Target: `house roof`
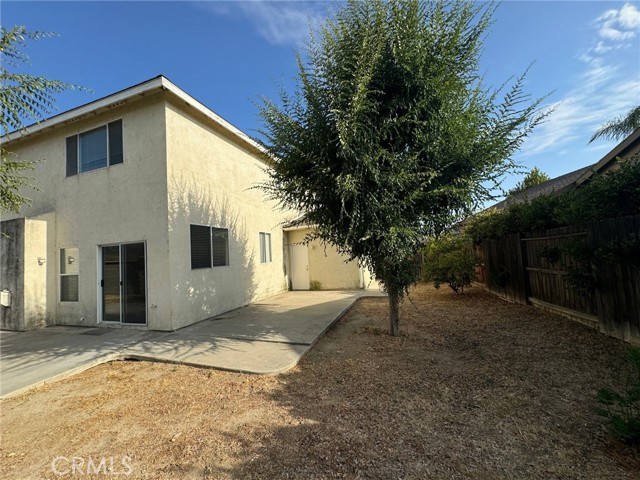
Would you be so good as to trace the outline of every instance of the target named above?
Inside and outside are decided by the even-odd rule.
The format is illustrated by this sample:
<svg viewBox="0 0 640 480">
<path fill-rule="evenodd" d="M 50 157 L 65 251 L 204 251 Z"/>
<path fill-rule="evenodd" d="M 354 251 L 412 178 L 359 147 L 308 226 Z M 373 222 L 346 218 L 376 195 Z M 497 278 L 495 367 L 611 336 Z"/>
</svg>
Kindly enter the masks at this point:
<svg viewBox="0 0 640 480">
<path fill-rule="evenodd" d="M 513 196 L 509 197 L 491 207 L 501 209 L 517 203 L 521 203 L 532 200 L 540 196 L 550 194 L 550 193 L 563 191 L 575 183 L 577 179 L 581 178 L 590 172 L 593 172 L 593 168 L 597 164 L 593 164 L 568 173 L 533 186 Z"/>
<path fill-rule="evenodd" d="M 308 223 L 307 214 L 303 213 L 292 219 L 288 221 L 282 225 L 283 230 L 287 231 L 308 228 L 312 227 L 312 224 Z"/>
<path fill-rule="evenodd" d="M 516 203 L 521 203 L 532 200 L 540 196 L 552 193 L 560 193 L 566 190 L 580 186 L 587 181 L 595 174 L 607 170 L 610 165 L 616 162 L 619 157 L 640 148 L 640 127 L 623 140 L 597 162 L 579 169 L 531 187 L 511 197 L 509 197 L 495 204 L 491 208 L 502 209 Z"/>
<path fill-rule="evenodd" d="M 188 108 L 194 110 L 208 119 L 216 128 L 220 129 L 242 146 L 255 153 L 266 154 L 264 148 L 239 129 L 225 120 L 199 101 L 178 87 L 162 74 L 141 83 L 56 115 L 42 121 L 4 135 L 0 138 L 0 142 L 5 145 L 16 141 L 33 137 L 87 117 L 93 116 L 104 111 L 132 102 L 159 91 L 165 91 Z"/>
<path fill-rule="evenodd" d="M 640 127 L 632 133 L 617 145 L 593 166 L 593 171 L 589 176 L 586 171 L 581 177 L 576 180 L 576 186 L 580 185 L 589 179 L 593 174 L 604 170 L 612 163 L 616 161 L 618 157 L 625 155 L 636 150 L 640 150 Z"/>
</svg>

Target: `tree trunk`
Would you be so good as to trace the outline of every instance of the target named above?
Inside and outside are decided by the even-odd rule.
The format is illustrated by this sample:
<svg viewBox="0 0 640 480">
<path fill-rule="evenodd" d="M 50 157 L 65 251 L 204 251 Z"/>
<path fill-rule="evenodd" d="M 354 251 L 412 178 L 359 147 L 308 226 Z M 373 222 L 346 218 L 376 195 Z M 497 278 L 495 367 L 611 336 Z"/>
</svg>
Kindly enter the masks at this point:
<svg viewBox="0 0 640 480">
<path fill-rule="evenodd" d="M 389 331 L 390 335 L 395 337 L 399 336 L 399 304 L 400 296 L 395 292 L 389 291 L 389 319 L 390 317 Z"/>
</svg>

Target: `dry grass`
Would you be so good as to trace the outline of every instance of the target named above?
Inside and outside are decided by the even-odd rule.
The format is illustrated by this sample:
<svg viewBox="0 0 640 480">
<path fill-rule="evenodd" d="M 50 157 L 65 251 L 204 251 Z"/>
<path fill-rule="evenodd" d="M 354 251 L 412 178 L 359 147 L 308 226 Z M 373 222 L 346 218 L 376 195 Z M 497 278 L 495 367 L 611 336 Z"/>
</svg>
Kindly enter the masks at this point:
<svg viewBox="0 0 640 480">
<path fill-rule="evenodd" d="M 383 478 L 564 478 L 639 478 L 640 465 L 621 447 L 609 439 L 602 420 L 592 412 L 596 392 L 601 386 L 618 383 L 625 366 L 625 345 L 578 324 L 533 308 L 509 304 L 475 288 L 459 298 L 449 291 L 420 286 L 411 295 L 416 308 L 405 301 L 401 338 L 386 336 L 386 299 L 369 299 L 359 302 L 292 372 L 274 377 L 259 377 L 160 364 L 121 362 L 100 366 L 69 379 L 2 403 L 1 478 L 57 478 L 51 470 L 51 461 L 58 456 L 91 458 L 114 457 L 117 471 L 122 455 L 131 456 L 132 478 Z"/>
</svg>

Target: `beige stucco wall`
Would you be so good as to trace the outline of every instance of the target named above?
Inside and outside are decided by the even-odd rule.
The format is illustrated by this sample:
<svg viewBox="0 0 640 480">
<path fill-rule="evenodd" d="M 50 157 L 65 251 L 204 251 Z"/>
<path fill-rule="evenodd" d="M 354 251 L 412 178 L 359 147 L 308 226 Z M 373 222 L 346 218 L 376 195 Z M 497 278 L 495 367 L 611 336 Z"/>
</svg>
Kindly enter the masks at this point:
<svg viewBox="0 0 640 480">
<path fill-rule="evenodd" d="M 25 326 L 29 329 L 44 326 L 46 322 L 47 304 L 46 300 L 47 286 L 46 264 L 47 250 L 47 223 L 41 220 L 25 219 L 24 230 L 24 295 L 23 302 Z"/>
<path fill-rule="evenodd" d="M 348 262 L 346 256 L 339 254 L 335 248 L 324 244 L 318 240 L 314 240 L 307 244 L 309 260 L 309 277 L 310 283 L 313 287 L 315 282 L 315 288 L 326 290 L 331 289 L 356 289 L 361 288 L 363 280 L 363 273 L 356 261 Z M 293 244 L 303 242 L 306 235 L 312 231 L 309 229 L 298 229 L 287 232 L 287 244 Z"/>
<path fill-rule="evenodd" d="M 57 324 L 80 325 L 96 325 L 98 321 L 98 246 L 118 243 L 144 241 L 147 247 L 148 306 L 158 305 L 149 309 L 148 327 L 158 329 L 171 329 L 167 227 L 167 204 L 164 101 L 157 95 L 133 103 L 123 105 L 61 127 L 9 145 L 9 149 L 18 154 L 19 158 L 38 161 L 33 175 L 39 191 L 25 191 L 33 200 L 32 207 L 23 207 L 18 216 L 54 219 L 49 225 L 49 239 L 47 250 L 48 288 L 47 293 L 47 309 Z M 92 129 L 118 119 L 123 121 L 124 163 L 66 178 L 66 137 Z M 59 302 L 59 248 L 79 247 L 79 302 Z"/>
<path fill-rule="evenodd" d="M 283 255 L 283 237 L 280 223 L 293 216 L 281 212 L 254 187 L 266 179 L 265 165 L 251 154 L 227 138 L 194 112 L 189 112 L 169 101 L 166 109 L 169 205 L 170 281 L 173 327 L 177 328 L 247 304 L 252 301 L 274 295 L 286 289 Z M 190 256 L 190 224 L 207 225 L 229 229 L 229 266 L 192 270 Z M 259 232 L 270 232 L 272 244 L 272 262 L 260 264 Z"/>
<path fill-rule="evenodd" d="M 46 292 L 47 288 L 46 273 L 47 237 L 47 225 L 45 221 L 21 218 L 0 222 L 0 263 L 2 270 L 0 277 L 0 289 L 9 291 L 10 305 L 0 306 L 0 328 L 11 330 L 28 330 L 44 326 L 46 321 Z"/>
</svg>

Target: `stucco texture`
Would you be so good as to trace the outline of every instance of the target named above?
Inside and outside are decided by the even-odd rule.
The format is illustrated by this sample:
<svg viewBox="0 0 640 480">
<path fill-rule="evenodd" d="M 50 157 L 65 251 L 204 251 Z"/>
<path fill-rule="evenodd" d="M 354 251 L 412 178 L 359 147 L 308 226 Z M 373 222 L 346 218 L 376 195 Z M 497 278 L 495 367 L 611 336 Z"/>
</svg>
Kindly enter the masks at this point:
<svg viewBox="0 0 640 480">
<path fill-rule="evenodd" d="M 167 138 L 169 217 L 168 221 L 170 252 L 171 299 L 175 328 L 245 305 L 253 301 L 280 293 L 287 288 L 284 269 L 282 223 L 288 217 L 274 203 L 266 200 L 256 185 L 266 180 L 265 165 L 255 155 L 236 144 L 221 131 L 215 129 L 195 112 L 187 111 L 168 101 L 166 112 Z M 190 224 L 204 225 L 229 229 L 229 265 L 202 269 L 192 269 L 190 261 Z M 260 263 L 259 232 L 271 233 L 272 262 Z"/>
<path fill-rule="evenodd" d="M 311 288 L 322 290 L 355 289 L 362 288 L 363 282 L 362 271 L 355 261 L 348 261 L 348 257 L 340 254 L 334 247 L 324 244 L 317 239 L 307 243 L 309 268 L 309 282 Z M 287 231 L 287 245 L 303 243 L 307 235 L 312 232 L 310 228 Z"/>
<path fill-rule="evenodd" d="M 17 216 L 42 218 L 53 215 L 53 221 L 48 221 L 50 241 L 47 245 L 48 292 L 47 315 L 60 325 L 97 325 L 99 313 L 98 246 L 129 242 L 147 242 L 148 304 L 158 305 L 156 309 L 149 309 L 149 328 L 171 329 L 168 260 L 166 162 L 164 116 L 165 106 L 162 96 L 157 95 L 128 104 L 122 105 L 74 122 L 52 131 L 46 131 L 35 136 L 14 142 L 10 148 L 20 159 L 36 161 L 33 177 L 38 190 L 24 191 L 32 200 L 32 206 L 25 206 Z M 123 119 L 123 135 L 124 163 L 66 177 L 66 137 L 92 129 L 118 119 Z M 60 248 L 79 248 L 79 302 L 60 302 L 58 283 L 59 267 L 58 257 Z"/>
</svg>

